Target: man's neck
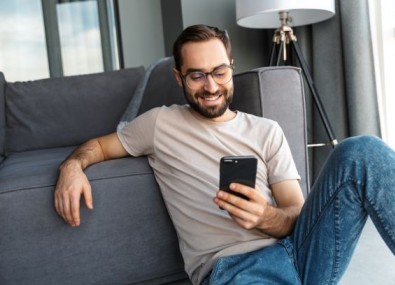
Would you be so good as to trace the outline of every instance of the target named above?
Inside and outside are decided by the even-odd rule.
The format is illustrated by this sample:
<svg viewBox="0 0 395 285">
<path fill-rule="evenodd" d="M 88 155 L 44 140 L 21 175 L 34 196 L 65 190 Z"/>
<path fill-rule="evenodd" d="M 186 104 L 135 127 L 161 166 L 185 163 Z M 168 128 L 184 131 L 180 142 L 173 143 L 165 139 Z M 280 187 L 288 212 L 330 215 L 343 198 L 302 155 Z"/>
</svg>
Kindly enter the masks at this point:
<svg viewBox="0 0 395 285">
<path fill-rule="evenodd" d="M 223 115 L 220 116 L 215 118 L 209 118 L 201 114 L 195 110 L 194 110 L 191 108 L 190 110 L 198 117 L 204 120 L 206 120 L 214 122 L 224 122 L 229 121 L 236 117 L 237 113 L 236 111 L 232 111 L 229 109 L 226 110 Z"/>
<path fill-rule="evenodd" d="M 236 112 L 229 109 L 227 109 L 224 114 L 219 117 L 213 118 L 209 120 L 211 120 L 215 122 L 224 122 L 229 121 L 236 117 Z"/>
</svg>

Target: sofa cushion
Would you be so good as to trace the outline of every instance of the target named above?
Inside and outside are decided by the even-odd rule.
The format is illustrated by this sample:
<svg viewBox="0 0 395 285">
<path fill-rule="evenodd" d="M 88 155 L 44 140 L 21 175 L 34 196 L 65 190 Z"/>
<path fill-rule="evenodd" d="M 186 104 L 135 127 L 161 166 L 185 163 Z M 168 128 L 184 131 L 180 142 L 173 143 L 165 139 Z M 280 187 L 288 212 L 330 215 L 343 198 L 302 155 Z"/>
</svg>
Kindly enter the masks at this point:
<svg viewBox="0 0 395 285">
<path fill-rule="evenodd" d="M 90 138 L 100 136 L 115 131 L 118 122 L 133 94 L 137 85 L 144 73 L 144 67 L 133 68 L 102 73 L 55 78 L 24 82 L 7 83 L 5 92 L 6 116 L 6 141 L 5 150 L 6 154 L 29 150 L 77 145 Z"/>
<path fill-rule="evenodd" d="M 118 130 L 119 129 L 123 128 L 126 124 L 132 120 L 140 113 L 139 110 L 144 97 L 149 80 L 154 70 L 157 74 L 159 66 L 166 66 L 170 65 L 174 62 L 171 56 L 166 58 L 162 58 L 150 65 L 145 72 L 144 77 L 140 81 L 130 102 L 122 117 L 118 126 Z M 154 99 L 152 104 L 158 104 Z M 162 75 L 160 75 L 159 78 L 162 78 Z M 168 72 L 164 73 L 168 75 Z"/>
<path fill-rule="evenodd" d="M 1 163 L 4 153 L 4 149 L 5 131 L 5 84 L 6 84 L 4 76 L 2 72 L 0 72 L 0 163 Z"/>
<path fill-rule="evenodd" d="M 155 68 L 151 71 L 146 85 L 140 107 L 138 111 L 138 115 L 143 113 L 155 107 L 164 105 L 168 106 L 174 104 L 186 104 L 182 88 L 178 85 L 173 73 L 174 63 L 174 59 L 171 57 L 159 62 L 155 64 Z"/>
<path fill-rule="evenodd" d="M 83 204 L 81 208 L 82 225 L 77 228 L 70 228 L 56 213 L 53 206 L 53 190 L 56 182 L 58 165 L 74 148 L 55 148 L 57 149 L 39 150 L 11 154 L 0 167 L 0 223 L 2 230 L 0 237 L 0 284 L 137 284 L 143 280 L 150 284 L 160 284 L 185 278 L 184 265 L 178 247 L 177 237 L 164 205 L 160 192 L 146 157 L 134 158 L 130 157 L 103 162 L 89 167 L 86 172 L 91 183 L 95 209 L 89 212 Z"/>
</svg>

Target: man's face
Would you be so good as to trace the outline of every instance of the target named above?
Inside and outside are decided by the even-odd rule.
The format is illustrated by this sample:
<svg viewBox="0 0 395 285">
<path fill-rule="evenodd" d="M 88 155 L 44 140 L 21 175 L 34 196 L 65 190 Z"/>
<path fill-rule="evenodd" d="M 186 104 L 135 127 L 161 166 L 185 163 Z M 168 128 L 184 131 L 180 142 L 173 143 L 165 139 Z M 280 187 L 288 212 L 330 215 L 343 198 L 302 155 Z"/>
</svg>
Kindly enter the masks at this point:
<svg viewBox="0 0 395 285">
<path fill-rule="evenodd" d="M 216 38 L 205 42 L 193 43 L 188 43 L 183 46 L 182 51 L 183 64 L 180 72 L 176 72 L 176 77 L 179 84 L 183 87 L 185 98 L 193 110 L 206 117 L 212 119 L 220 120 L 227 111 L 230 104 L 233 98 L 233 83 L 232 79 L 228 82 L 222 85 L 218 84 L 214 79 L 212 75 L 206 75 L 206 80 L 198 89 L 189 87 L 185 78 L 180 77 L 196 71 L 206 73 L 216 70 L 220 67 L 229 66 L 231 63 L 227 55 L 226 50 L 222 42 Z"/>
</svg>

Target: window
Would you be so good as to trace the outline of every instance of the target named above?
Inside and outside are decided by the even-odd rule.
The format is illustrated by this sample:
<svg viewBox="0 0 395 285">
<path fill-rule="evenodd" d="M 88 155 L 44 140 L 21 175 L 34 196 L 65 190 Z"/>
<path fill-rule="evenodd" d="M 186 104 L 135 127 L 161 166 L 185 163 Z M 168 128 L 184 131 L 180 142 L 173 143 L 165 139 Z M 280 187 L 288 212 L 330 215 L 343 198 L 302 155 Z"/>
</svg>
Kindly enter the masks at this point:
<svg viewBox="0 0 395 285">
<path fill-rule="evenodd" d="M 63 71 L 63 75 L 68 75 L 102 71 L 103 69 L 102 51 L 99 26 L 98 9 L 96 1 L 79 1 L 60 4 L 56 4 L 57 12 L 62 61 Z"/>
<path fill-rule="evenodd" d="M 1 24 L 0 27 L 0 71 L 2 71 L 8 81 L 23 80 L 40 78 L 49 76 L 49 71 L 46 46 L 44 25 L 42 11 L 41 0 L 3 0 L 0 11 Z"/>
<path fill-rule="evenodd" d="M 378 1 L 370 0 L 369 5 L 370 13 L 374 55 L 375 61 L 375 68 L 377 83 L 383 138 L 388 144 L 395 148 L 395 126 L 393 123 L 395 120 L 395 82 L 392 77 L 395 72 L 395 4 L 393 0 L 386 0 Z"/>
<path fill-rule="evenodd" d="M 3 20 L 0 30 L 0 70 L 5 74 L 7 81 L 28 80 L 56 76 L 83 74 L 115 69 L 119 68 L 117 44 L 113 5 L 113 0 L 51 0 L 47 1 L 35 0 L 2 0 L 2 7 L 0 16 Z"/>
</svg>

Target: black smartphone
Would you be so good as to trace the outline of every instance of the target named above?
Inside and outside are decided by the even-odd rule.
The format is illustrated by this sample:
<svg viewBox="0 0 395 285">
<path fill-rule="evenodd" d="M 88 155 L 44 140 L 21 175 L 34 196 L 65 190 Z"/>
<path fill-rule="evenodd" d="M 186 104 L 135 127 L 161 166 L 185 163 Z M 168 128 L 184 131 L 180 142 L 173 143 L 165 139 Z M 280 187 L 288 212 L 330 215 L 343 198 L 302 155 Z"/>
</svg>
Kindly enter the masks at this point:
<svg viewBox="0 0 395 285">
<path fill-rule="evenodd" d="M 226 156 L 221 158 L 220 163 L 220 182 L 219 189 L 226 191 L 232 194 L 237 196 L 249 200 L 246 196 L 235 192 L 229 189 L 229 185 L 234 182 L 235 183 L 239 183 L 250 187 L 255 188 L 256 177 L 257 169 L 257 158 L 251 154 L 247 156 Z"/>
</svg>

